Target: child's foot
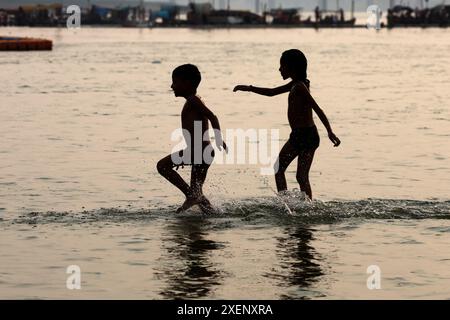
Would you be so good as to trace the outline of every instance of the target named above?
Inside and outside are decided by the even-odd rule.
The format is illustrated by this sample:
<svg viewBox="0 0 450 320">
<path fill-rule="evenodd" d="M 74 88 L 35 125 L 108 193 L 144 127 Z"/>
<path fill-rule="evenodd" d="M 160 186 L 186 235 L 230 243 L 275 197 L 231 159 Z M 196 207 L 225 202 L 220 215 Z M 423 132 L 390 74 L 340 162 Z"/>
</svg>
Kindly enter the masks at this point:
<svg viewBox="0 0 450 320">
<path fill-rule="evenodd" d="M 205 198 L 208 203 L 210 202 L 202 195 L 201 195 L 197 197 L 188 197 L 180 208 L 177 209 L 177 213 L 188 210 L 190 208 L 195 205 L 200 204 L 205 201 Z"/>
<path fill-rule="evenodd" d="M 178 208 L 177 213 L 179 213 L 187 210 L 193 206 L 195 205 L 199 205 L 199 206 L 203 212 L 204 213 L 214 213 L 214 209 L 209 200 L 203 195 L 200 196 L 196 198 L 187 198 L 186 200 L 180 208 Z"/>
<path fill-rule="evenodd" d="M 217 211 L 215 209 L 210 202 L 205 196 L 201 196 L 202 200 L 199 204 L 199 206 L 204 214 L 213 214 Z"/>
<path fill-rule="evenodd" d="M 193 206 L 199 203 L 199 198 L 194 198 L 188 197 L 183 204 L 178 208 L 176 212 L 179 213 L 187 210 Z"/>
</svg>

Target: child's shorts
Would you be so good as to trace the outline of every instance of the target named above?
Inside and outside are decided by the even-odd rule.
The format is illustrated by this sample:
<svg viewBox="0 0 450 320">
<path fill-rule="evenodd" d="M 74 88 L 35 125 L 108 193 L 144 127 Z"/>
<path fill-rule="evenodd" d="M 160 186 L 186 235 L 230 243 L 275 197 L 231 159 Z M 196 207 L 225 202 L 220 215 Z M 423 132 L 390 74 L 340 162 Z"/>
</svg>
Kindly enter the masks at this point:
<svg viewBox="0 0 450 320">
<path fill-rule="evenodd" d="M 209 167 L 214 159 L 215 155 L 214 149 L 211 148 L 211 152 L 206 151 L 206 157 L 204 151 L 200 159 L 195 159 L 195 158 L 193 154 L 184 156 L 187 151 L 189 150 L 185 149 L 181 150 L 172 155 L 172 157 L 173 167 L 174 167 L 178 170 L 179 167 L 190 166 L 205 166 Z"/>
<path fill-rule="evenodd" d="M 311 127 L 302 127 L 293 129 L 290 135 L 289 141 L 292 146 L 299 151 L 303 151 L 314 150 L 318 148 L 320 143 L 320 138 L 316 127 L 315 125 Z"/>
</svg>

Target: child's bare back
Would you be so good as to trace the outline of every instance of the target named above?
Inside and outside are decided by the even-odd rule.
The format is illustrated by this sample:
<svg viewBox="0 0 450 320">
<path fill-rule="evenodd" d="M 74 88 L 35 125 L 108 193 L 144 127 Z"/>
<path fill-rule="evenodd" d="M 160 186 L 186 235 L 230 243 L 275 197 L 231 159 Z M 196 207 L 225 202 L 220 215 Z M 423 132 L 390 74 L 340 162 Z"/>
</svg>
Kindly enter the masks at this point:
<svg viewBox="0 0 450 320">
<path fill-rule="evenodd" d="M 195 143 L 202 146 L 201 150 L 203 150 L 210 145 L 209 135 L 207 134 L 209 127 L 208 121 L 208 117 L 209 113 L 213 114 L 205 105 L 199 97 L 194 95 L 187 98 L 181 113 L 181 121 L 183 132 L 188 136 L 185 136 L 185 140 L 189 149 L 195 150 Z"/>
<path fill-rule="evenodd" d="M 288 98 L 288 119 L 291 129 L 295 129 L 301 127 L 311 127 L 315 125 L 312 112 L 313 110 L 311 105 L 305 97 L 310 93 L 308 89 L 303 82 L 299 81 L 300 82 L 293 83 Z"/>
<path fill-rule="evenodd" d="M 315 150 L 319 147 L 320 139 L 317 129 L 313 120 L 313 110 L 327 129 L 328 136 L 335 146 L 340 145 L 340 140 L 333 132 L 325 114 L 312 97 L 309 91 L 309 81 L 307 78 L 307 60 L 303 53 L 299 50 L 295 49 L 284 51 L 281 57 L 279 70 L 283 80 L 292 79 L 290 83 L 274 88 L 265 88 L 243 85 L 239 85 L 234 88 L 234 91 L 248 91 L 267 96 L 273 96 L 289 92 L 288 101 L 288 118 L 289 124 L 292 130 L 288 140 L 281 149 L 279 156 L 274 167 L 275 171 L 275 179 L 278 191 L 283 192 L 287 190 L 287 185 L 285 176 L 285 172 L 287 168 L 294 159 L 298 157 L 297 172 L 296 177 L 302 191 L 312 200 L 312 192 L 309 180 L 309 173 L 314 156 Z"/>
</svg>

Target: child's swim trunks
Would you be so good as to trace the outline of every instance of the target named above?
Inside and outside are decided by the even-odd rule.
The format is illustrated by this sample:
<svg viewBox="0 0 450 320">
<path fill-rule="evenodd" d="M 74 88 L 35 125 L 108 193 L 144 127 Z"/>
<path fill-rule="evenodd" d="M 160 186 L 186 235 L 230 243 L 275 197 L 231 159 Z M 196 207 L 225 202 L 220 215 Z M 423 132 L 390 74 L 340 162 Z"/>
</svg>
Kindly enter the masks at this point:
<svg viewBox="0 0 450 320">
<path fill-rule="evenodd" d="M 181 166 L 181 167 L 194 165 L 195 166 L 210 166 L 215 156 L 214 148 L 213 150 L 211 146 L 211 150 L 210 152 L 204 149 L 203 150 L 203 154 L 198 156 L 197 160 L 192 153 L 188 149 L 181 150 L 172 155 L 173 166 L 177 169 Z"/>
<path fill-rule="evenodd" d="M 289 137 L 289 141 L 292 146 L 299 151 L 312 150 L 317 149 L 320 143 L 320 138 L 316 127 L 315 125 L 311 127 L 302 127 L 293 129 Z"/>
</svg>

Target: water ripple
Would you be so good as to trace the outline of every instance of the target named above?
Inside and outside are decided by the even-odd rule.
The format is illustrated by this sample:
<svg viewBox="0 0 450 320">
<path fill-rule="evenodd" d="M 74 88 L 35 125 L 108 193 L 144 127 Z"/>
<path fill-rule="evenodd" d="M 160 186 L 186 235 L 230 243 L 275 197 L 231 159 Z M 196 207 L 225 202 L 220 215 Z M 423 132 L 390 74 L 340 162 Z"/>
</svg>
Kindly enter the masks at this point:
<svg viewBox="0 0 450 320">
<path fill-rule="evenodd" d="M 227 201 L 217 206 L 218 214 L 203 216 L 207 219 L 215 220 L 216 224 L 232 226 L 246 224 L 264 224 L 309 223 L 331 223 L 349 219 L 450 219 L 450 201 L 428 201 L 381 199 L 369 199 L 354 201 L 315 201 L 311 203 L 294 197 L 282 199 L 278 197 L 259 198 L 232 200 Z M 87 211 L 77 212 L 70 211 L 64 212 L 33 212 L 22 214 L 18 218 L 8 221 L 14 224 L 31 224 L 36 225 L 53 223 L 76 224 L 113 222 L 114 223 L 136 223 L 176 217 L 186 218 L 203 215 L 196 207 L 181 214 L 175 214 L 177 206 L 166 206 L 158 208 L 123 209 L 117 208 L 104 208 Z"/>
</svg>

